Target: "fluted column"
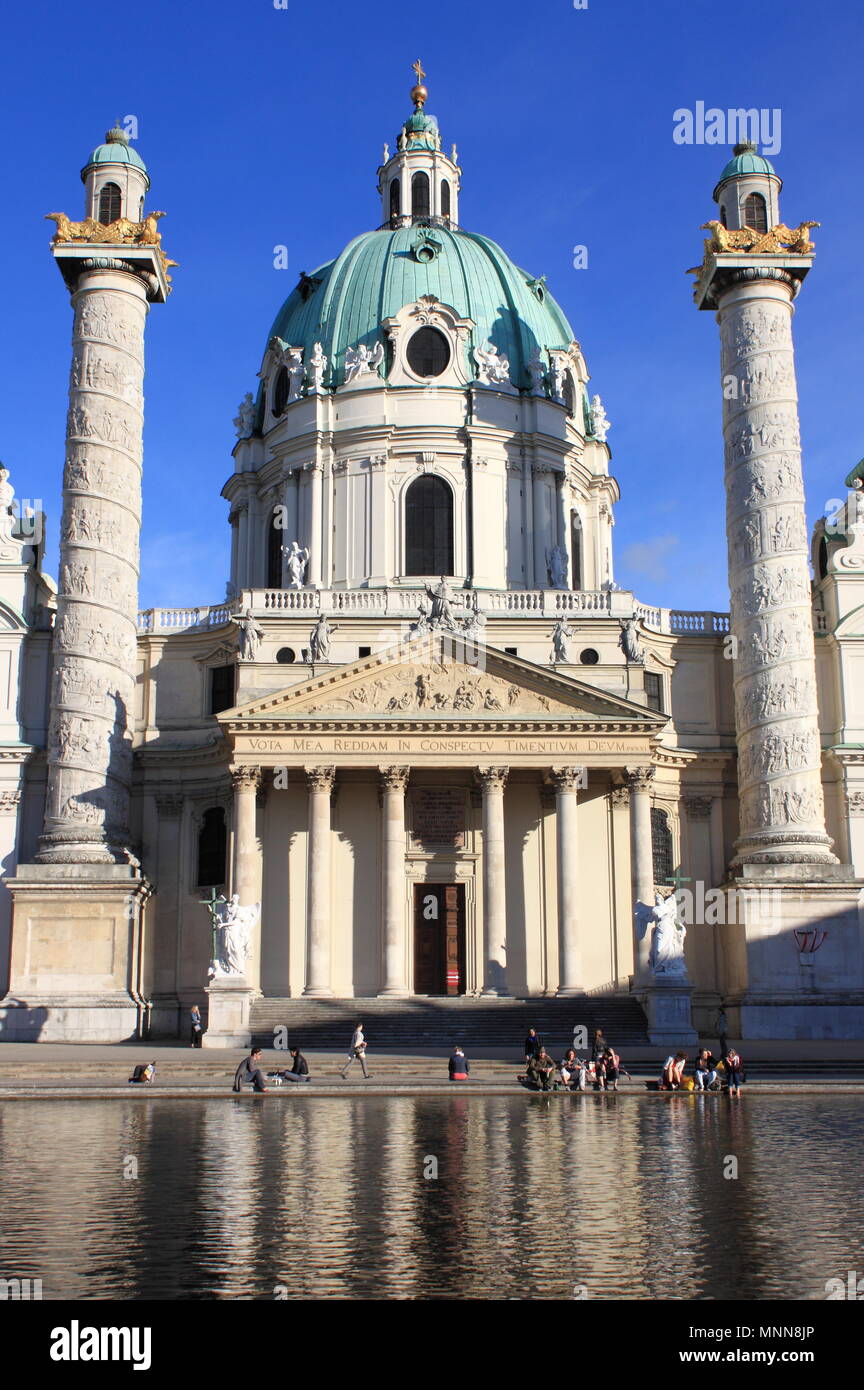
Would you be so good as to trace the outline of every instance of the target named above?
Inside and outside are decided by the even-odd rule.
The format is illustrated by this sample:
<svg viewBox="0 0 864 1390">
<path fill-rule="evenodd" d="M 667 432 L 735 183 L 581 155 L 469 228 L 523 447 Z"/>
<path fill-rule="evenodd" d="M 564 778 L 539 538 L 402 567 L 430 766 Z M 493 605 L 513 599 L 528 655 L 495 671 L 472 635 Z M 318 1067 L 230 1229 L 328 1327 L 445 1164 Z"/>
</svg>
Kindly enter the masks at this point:
<svg viewBox="0 0 864 1390">
<path fill-rule="evenodd" d="M 483 993 L 489 995 L 503 995 L 507 994 L 506 971 L 506 912 L 504 804 L 504 789 L 509 772 L 509 767 L 485 767 L 477 770 L 482 790 L 484 911 L 483 916 L 484 985 Z"/>
<path fill-rule="evenodd" d="M 579 934 L 579 855 L 578 832 L 578 788 L 581 784 L 583 770 L 579 768 L 553 768 L 550 777 L 556 796 L 558 908 L 559 940 L 559 981 L 557 994 L 563 996 L 582 993 L 581 952 Z"/>
<path fill-rule="evenodd" d="M 380 767 L 382 815 L 382 889 L 384 982 L 380 994 L 390 996 L 404 996 L 410 993 L 407 982 L 405 886 L 405 791 L 410 771 L 408 767 Z"/>
<path fill-rule="evenodd" d="M 308 789 L 307 939 L 306 982 L 304 995 L 314 997 L 332 997 L 331 981 L 331 825 L 330 800 L 335 778 L 335 766 L 305 767 Z"/>
<path fill-rule="evenodd" d="M 103 269 L 84 269 L 73 294 L 73 351 L 66 435 L 57 619 L 53 637 L 54 677 L 48 745 L 49 766 L 44 827 L 37 858 L 43 862 L 125 862 L 130 860 L 128 818 L 132 763 L 131 729 L 135 679 L 142 453 L 144 342 L 148 290 L 143 279 L 106 257 Z"/>
<path fill-rule="evenodd" d="M 634 972 L 637 985 L 647 984 L 652 978 L 648 960 L 650 949 L 650 933 L 646 932 L 642 940 L 637 939 L 635 914 L 636 904 L 641 902 L 651 906 L 654 901 L 654 877 L 650 787 L 656 771 L 652 766 L 628 767 L 624 772 L 630 795 L 631 868 L 634 945 Z"/>
</svg>

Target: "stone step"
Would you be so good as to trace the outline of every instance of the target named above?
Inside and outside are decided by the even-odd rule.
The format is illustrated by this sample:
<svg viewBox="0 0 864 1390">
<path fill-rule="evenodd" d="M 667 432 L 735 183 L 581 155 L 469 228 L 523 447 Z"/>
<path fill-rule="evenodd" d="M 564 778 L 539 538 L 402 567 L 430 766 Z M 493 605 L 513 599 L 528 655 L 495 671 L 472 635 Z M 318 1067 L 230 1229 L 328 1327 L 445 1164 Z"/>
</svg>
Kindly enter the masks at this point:
<svg viewBox="0 0 864 1390">
<path fill-rule="evenodd" d="M 577 1025 L 585 1027 L 589 1036 L 600 1026 L 615 1045 L 646 1046 L 648 1042 L 644 1015 L 637 1001 L 627 996 L 581 996 L 570 999 L 479 999 L 467 997 L 399 1000 L 375 998 L 324 1000 L 259 998 L 252 1005 L 251 1026 L 254 1039 L 261 1047 L 272 1041 L 275 1029 L 284 1026 L 301 1047 L 346 1047 L 357 1020 L 362 1020 L 370 1047 L 437 1046 L 448 1048 L 453 1044 L 511 1047 L 519 1051 L 528 1028 L 533 1026 L 552 1050 L 567 1046 Z"/>
</svg>

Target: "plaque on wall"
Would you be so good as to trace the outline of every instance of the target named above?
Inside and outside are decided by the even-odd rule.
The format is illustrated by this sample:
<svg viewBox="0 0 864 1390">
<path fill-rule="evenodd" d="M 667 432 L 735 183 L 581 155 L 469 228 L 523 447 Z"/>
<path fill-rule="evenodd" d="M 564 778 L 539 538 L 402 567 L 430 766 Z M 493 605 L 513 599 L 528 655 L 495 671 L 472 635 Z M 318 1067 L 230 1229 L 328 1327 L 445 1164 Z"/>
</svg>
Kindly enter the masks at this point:
<svg viewBox="0 0 864 1390">
<path fill-rule="evenodd" d="M 426 847 L 444 847 L 452 849 L 464 849 L 466 841 L 465 822 L 465 793 L 457 789 L 416 789 L 412 794 L 412 833 L 414 841 Z"/>
</svg>

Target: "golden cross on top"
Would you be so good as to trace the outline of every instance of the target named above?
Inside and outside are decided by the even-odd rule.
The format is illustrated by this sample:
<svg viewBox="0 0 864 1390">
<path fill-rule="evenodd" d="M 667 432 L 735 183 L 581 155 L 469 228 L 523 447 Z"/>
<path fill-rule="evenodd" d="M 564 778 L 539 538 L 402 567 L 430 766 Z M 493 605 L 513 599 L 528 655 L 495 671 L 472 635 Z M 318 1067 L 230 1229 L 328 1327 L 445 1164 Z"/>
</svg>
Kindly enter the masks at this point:
<svg viewBox="0 0 864 1390">
<path fill-rule="evenodd" d="M 422 68 L 421 60 L 419 59 L 411 66 L 417 77 L 418 85 L 421 84 L 426 74 Z"/>
</svg>

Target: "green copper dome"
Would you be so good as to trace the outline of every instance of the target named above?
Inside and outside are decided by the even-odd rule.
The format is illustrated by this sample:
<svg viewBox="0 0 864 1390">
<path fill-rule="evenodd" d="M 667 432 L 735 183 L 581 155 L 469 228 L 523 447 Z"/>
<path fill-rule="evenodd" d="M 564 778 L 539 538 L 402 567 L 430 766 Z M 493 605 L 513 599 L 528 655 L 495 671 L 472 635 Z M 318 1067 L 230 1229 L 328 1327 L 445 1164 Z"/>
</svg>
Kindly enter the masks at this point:
<svg viewBox="0 0 864 1390">
<path fill-rule="evenodd" d="M 127 164 L 139 169 L 146 175 L 146 166 L 136 150 L 131 147 L 126 132 L 118 125 L 106 133 L 105 142 L 94 149 L 81 172 L 82 181 L 86 179 L 87 172 L 95 166 L 106 164 Z"/>
<path fill-rule="evenodd" d="M 336 386 L 343 382 L 346 347 L 387 345 L 381 323 L 424 295 L 433 295 L 476 324 L 465 351 L 491 343 L 510 362 L 510 377 L 517 387 L 529 389 L 528 363 L 539 349 L 566 349 L 575 337 L 565 315 L 541 282 L 515 266 L 499 245 L 484 236 L 442 227 L 408 226 L 367 232 L 353 240 L 336 259 L 302 279 L 279 312 L 268 335 L 303 349 L 307 361 L 318 341 L 328 357 L 327 385 Z M 469 377 L 474 375 L 473 357 L 466 361 Z"/>
<path fill-rule="evenodd" d="M 715 201 L 723 184 L 731 178 L 748 175 L 767 175 L 778 178 L 775 169 L 768 159 L 758 153 L 757 148 L 754 144 L 748 142 L 736 146 L 732 157 L 723 169 L 713 194 Z"/>
</svg>

